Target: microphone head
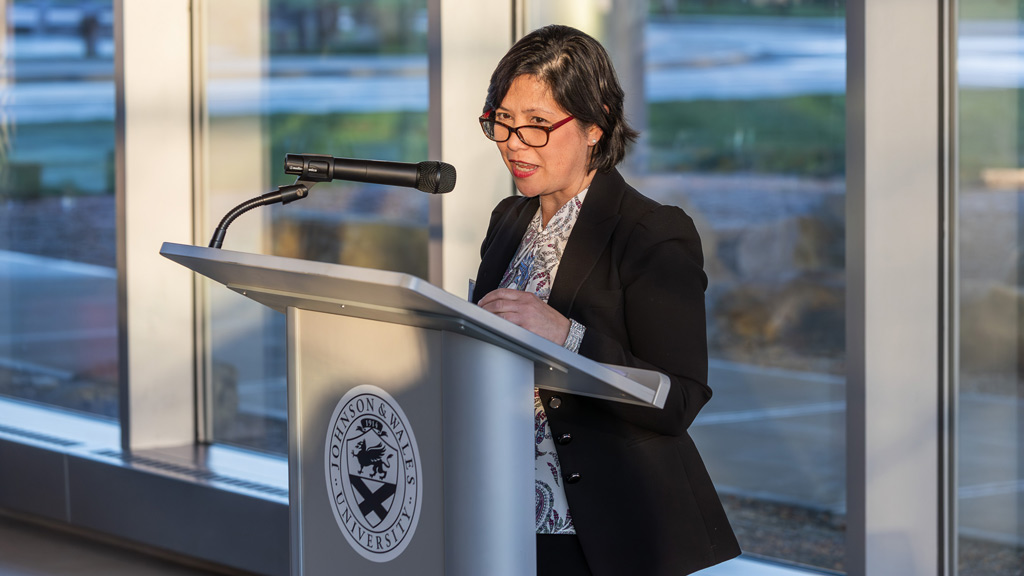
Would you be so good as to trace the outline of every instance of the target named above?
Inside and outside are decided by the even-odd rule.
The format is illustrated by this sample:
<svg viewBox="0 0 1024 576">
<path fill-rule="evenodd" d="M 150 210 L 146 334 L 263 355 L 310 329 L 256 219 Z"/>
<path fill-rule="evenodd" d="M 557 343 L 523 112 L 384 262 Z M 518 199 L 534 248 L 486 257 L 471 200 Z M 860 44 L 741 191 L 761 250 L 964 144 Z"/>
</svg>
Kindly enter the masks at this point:
<svg viewBox="0 0 1024 576">
<path fill-rule="evenodd" d="M 454 189 L 456 181 L 456 170 L 454 166 L 443 162 L 435 161 L 424 161 L 417 164 L 416 184 L 415 188 L 426 193 L 437 194 L 448 193 Z"/>
</svg>

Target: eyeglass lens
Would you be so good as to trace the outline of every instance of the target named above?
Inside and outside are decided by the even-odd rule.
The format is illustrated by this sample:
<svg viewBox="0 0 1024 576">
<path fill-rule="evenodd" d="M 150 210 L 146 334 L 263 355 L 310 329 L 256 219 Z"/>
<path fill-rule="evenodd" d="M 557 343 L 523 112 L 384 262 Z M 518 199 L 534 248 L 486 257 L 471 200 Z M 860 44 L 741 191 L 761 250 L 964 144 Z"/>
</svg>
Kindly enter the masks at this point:
<svg viewBox="0 0 1024 576">
<path fill-rule="evenodd" d="M 516 129 L 520 138 L 525 144 L 535 147 L 540 147 L 546 145 L 548 138 L 548 131 L 540 127 L 523 126 Z M 509 139 L 511 135 L 511 130 L 503 124 L 492 121 L 484 121 L 482 124 L 486 135 L 493 140 L 499 142 L 503 142 Z"/>
</svg>

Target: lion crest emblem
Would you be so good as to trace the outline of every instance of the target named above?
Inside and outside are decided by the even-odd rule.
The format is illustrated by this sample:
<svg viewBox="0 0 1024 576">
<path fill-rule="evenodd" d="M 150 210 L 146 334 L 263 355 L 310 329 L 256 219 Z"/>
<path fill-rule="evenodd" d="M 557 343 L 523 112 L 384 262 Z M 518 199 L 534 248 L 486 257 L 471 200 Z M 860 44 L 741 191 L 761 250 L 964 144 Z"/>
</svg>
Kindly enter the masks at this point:
<svg viewBox="0 0 1024 576">
<path fill-rule="evenodd" d="M 339 402 L 332 417 L 326 445 L 326 478 L 334 515 L 339 527 L 352 547 L 365 558 L 378 562 L 387 562 L 402 552 L 411 538 L 418 521 L 421 497 L 419 453 L 408 421 L 398 405 L 383 389 L 365 385 L 352 388 Z"/>
</svg>

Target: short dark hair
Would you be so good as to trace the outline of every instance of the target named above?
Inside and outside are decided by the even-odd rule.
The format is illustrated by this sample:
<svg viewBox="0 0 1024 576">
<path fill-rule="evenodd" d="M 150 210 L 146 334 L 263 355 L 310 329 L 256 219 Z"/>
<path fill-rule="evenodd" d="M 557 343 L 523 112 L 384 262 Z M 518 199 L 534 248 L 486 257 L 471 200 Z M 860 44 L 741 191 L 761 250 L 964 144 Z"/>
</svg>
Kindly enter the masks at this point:
<svg viewBox="0 0 1024 576">
<path fill-rule="evenodd" d="M 549 87 L 556 102 L 585 127 L 595 124 L 603 130 L 603 136 L 594 148 L 587 168 L 603 172 L 611 170 L 623 159 L 628 145 L 640 135 L 626 121 L 624 111 L 624 95 L 610 58 L 601 44 L 585 33 L 565 25 L 549 25 L 531 32 L 515 43 L 498 64 L 491 77 L 483 112 L 497 110 L 515 79 L 524 75 L 534 76 Z"/>
</svg>

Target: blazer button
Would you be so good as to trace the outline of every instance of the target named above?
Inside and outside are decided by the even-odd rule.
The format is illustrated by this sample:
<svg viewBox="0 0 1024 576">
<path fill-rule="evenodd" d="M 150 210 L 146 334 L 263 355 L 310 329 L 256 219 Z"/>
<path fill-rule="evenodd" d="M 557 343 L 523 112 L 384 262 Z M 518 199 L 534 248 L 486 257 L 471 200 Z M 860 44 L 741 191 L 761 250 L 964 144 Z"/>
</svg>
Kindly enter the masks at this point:
<svg viewBox="0 0 1024 576">
<path fill-rule="evenodd" d="M 562 404 L 562 400 L 558 396 L 554 396 L 549 399 L 548 406 L 553 409 L 558 409 Z"/>
<path fill-rule="evenodd" d="M 567 484 L 574 484 L 578 483 L 581 479 L 581 473 L 575 472 L 566 476 L 565 480 Z"/>
<path fill-rule="evenodd" d="M 562 445 L 566 445 L 570 443 L 573 439 L 572 434 L 568 433 L 564 433 L 557 438 L 557 442 Z"/>
</svg>

